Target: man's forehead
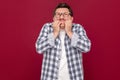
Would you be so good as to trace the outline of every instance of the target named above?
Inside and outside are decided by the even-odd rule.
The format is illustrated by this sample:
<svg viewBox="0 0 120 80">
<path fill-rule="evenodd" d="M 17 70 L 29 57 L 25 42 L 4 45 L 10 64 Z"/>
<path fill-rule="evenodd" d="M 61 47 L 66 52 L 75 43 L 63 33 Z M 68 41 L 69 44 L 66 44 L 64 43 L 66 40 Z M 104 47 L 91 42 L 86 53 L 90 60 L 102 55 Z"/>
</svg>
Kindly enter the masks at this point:
<svg viewBox="0 0 120 80">
<path fill-rule="evenodd" d="M 56 12 L 69 12 L 68 8 L 60 8 L 56 9 L 55 13 Z"/>
</svg>

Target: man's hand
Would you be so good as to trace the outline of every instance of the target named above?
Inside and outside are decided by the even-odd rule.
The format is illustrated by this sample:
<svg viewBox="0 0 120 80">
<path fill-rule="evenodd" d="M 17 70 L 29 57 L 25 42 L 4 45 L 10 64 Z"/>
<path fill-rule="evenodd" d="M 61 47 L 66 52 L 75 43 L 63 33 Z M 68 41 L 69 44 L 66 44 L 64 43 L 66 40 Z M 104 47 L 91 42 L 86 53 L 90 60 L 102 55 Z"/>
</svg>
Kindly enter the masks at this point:
<svg viewBox="0 0 120 80">
<path fill-rule="evenodd" d="M 68 36 L 71 38 L 73 33 L 72 30 L 72 24 L 73 18 L 70 18 L 66 20 L 65 23 L 65 30 Z"/>
<path fill-rule="evenodd" d="M 61 24 L 58 20 L 54 20 L 54 22 L 52 24 L 54 36 L 56 38 L 58 36 L 60 29 L 60 24 Z"/>
</svg>

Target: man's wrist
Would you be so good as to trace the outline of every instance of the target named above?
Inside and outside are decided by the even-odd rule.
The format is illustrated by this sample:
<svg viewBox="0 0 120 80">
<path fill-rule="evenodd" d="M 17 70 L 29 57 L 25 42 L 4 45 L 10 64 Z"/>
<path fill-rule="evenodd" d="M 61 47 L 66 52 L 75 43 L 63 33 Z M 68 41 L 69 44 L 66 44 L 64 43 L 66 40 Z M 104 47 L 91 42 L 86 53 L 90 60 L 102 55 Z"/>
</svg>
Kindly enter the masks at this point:
<svg viewBox="0 0 120 80">
<path fill-rule="evenodd" d="M 58 36 L 59 32 L 55 31 L 52 33 L 54 34 L 54 38 L 56 38 Z"/>
<path fill-rule="evenodd" d="M 67 35 L 70 37 L 68 38 L 72 38 L 73 33 L 74 32 L 71 31 L 67 32 Z"/>
</svg>

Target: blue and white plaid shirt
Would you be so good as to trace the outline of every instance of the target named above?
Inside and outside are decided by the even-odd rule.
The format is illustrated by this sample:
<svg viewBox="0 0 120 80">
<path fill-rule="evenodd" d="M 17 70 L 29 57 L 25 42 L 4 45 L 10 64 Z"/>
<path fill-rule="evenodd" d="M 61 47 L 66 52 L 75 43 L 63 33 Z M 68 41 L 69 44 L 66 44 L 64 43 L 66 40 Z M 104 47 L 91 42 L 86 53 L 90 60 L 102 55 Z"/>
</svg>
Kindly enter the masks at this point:
<svg viewBox="0 0 120 80">
<path fill-rule="evenodd" d="M 59 37 L 59 35 L 55 40 L 53 33 L 52 23 L 47 23 L 45 24 L 44 24 L 41 30 L 37 40 L 36 43 L 36 49 L 39 54 L 42 54 L 43 52 L 42 72 L 41 70 L 41 80 L 57 80 L 58 78 L 58 74 L 60 62 L 61 57 L 60 59 L 61 53 L 60 55 L 61 49 L 61 41 Z M 84 53 L 89 51 L 91 46 L 91 43 L 87 36 L 85 31 L 83 27 L 79 24 L 77 24 L 73 23 L 72 29 L 73 33 L 71 40 L 66 33 L 65 36 L 64 40 L 65 44 L 64 42 L 66 53 L 66 54 L 68 65 L 69 72 L 70 76 L 70 80 L 83 80 L 83 71 L 82 56 L 82 52 L 84 52 Z"/>
</svg>

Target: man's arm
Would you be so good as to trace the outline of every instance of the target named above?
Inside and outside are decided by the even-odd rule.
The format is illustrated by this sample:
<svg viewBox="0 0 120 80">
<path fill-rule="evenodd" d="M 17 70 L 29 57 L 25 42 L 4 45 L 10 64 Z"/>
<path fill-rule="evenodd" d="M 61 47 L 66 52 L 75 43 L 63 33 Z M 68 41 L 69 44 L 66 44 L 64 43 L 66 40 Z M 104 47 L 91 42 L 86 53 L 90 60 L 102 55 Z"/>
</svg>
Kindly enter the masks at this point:
<svg viewBox="0 0 120 80">
<path fill-rule="evenodd" d="M 79 49 L 81 52 L 88 52 L 89 51 L 91 47 L 91 43 L 87 36 L 85 31 L 83 27 L 81 25 L 77 24 L 77 28 L 75 32 L 72 33 L 71 42 L 71 46 L 72 46 Z"/>
<path fill-rule="evenodd" d="M 42 28 L 39 35 L 35 45 L 36 49 L 37 52 L 41 54 L 47 50 L 48 49 L 54 47 L 55 44 L 54 43 L 55 40 L 53 36 L 55 35 L 52 33 L 48 33 L 49 31 L 48 32 L 48 28 L 50 25 L 49 24 L 45 24 Z"/>
</svg>

